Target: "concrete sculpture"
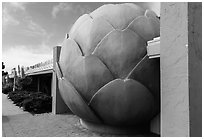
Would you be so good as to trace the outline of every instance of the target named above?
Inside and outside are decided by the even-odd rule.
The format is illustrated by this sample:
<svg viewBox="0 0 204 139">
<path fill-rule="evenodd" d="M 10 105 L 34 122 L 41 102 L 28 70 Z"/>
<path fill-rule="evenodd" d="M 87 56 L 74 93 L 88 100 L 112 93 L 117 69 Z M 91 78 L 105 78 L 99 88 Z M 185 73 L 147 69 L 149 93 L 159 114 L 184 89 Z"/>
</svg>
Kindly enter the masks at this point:
<svg viewBox="0 0 204 139">
<path fill-rule="evenodd" d="M 150 60 L 146 54 L 146 46 L 148 41 L 160 35 L 160 25 L 159 20 L 153 11 L 143 9 L 134 4 L 126 3 L 124 4 L 110 4 L 102 6 L 91 13 L 82 15 L 75 23 L 72 27 L 69 33 L 69 38 L 65 38 L 62 46 L 59 63 L 57 63 L 57 73 L 59 81 L 59 87 L 61 95 L 63 99 L 72 112 L 78 116 L 83 120 L 87 122 L 102 124 L 113 126 L 135 126 L 149 122 L 159 111 L 160 75 L 159 59 L 153 59 Z"/>
</svg>

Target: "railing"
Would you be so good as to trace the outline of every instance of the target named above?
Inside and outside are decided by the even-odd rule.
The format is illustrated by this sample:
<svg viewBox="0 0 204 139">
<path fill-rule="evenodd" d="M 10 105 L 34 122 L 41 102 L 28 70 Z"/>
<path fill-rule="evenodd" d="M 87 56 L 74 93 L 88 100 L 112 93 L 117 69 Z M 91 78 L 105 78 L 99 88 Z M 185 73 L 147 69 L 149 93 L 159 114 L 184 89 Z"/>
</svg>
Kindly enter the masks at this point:
<svg viewBox="0 0 204 139">
<path fill-rule="evenodd" d="M 36 64 L 35 65 L 24 68 L 25 74 L 28 74 L 26 75 L 33 73 L 44 71 L 48 70 L 52 70 L 53 68 L 53 59 L 49 60 L 47 60 L 47 61 Z"/>
</svg>

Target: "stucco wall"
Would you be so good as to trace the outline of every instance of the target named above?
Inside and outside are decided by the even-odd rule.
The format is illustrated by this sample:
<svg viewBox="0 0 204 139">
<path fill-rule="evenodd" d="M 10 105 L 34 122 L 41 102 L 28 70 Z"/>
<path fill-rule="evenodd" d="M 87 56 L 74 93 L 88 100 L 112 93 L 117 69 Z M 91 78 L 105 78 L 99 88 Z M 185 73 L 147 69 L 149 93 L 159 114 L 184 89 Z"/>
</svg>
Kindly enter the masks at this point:
<svg viewBox="0 0 204 139">
<path fill-rule="evenodd" d="M 202 38 L 202 3 L 181 3 L 162 3 L 161 6 L 161 49 L 160 47 L 161 53 L 160 57 L 161 65 L 161 136 L 201 136 L 202 132 Z"/>
<path fill-rule="evenodd" d="M 161 34 L 160 46 L 161 46 L 160 50 L 161 80 L 161 136 L 189 136 L 189 105 L 188 74 L 188 45 L 187 47 L 188 41 L 188 16 L 187 12 L 188 8 L 187 3 L 161 3 Z"/>
</svg>

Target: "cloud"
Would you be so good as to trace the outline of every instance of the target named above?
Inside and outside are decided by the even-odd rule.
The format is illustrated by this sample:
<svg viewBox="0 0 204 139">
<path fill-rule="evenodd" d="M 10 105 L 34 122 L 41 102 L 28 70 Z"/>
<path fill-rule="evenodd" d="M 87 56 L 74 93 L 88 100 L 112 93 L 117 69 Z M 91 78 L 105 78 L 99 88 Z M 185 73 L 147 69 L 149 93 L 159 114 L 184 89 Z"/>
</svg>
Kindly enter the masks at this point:
<svg viewBox="0 0 204 139">
<path fill-rule="evenodd" d="M 19 10 L 25 10 L 24 6 L 16 3 L 3 3 L 2 6 L 2 21 L 3 27 L 7 27 L 9 25 L 18 25 L 19 23 L 19 21 L 11 15 L 13 14 L 11 13 L 14 13 L 18 11 Z"/>
<path fill-rule="evenodd" d="M 46 30 L 39 24 L 35 22 L 31 15 L 26 11 L 26 3 L 22 3 L 18 2 L 19 3 L 3 3 L 3 34 L 4 32 L 3 41 L 3 49 L 5 50 L 10 48 L 14 46 L 15 45 L 27 45 L 27 49 L 29 48 L 32 52 L 36 52 L 42 53 L 42 51 L 47 51 L 51 48 L 47 45 L 49 43 L 50 35 L 52 35 L 52 33 L 48 34 Z M 15 25 L 17 27 L 11 27 L 10 25 L 14 26 Z M 15 35 L 19 35 L 16 38 Z M 8 41 L 11 40 L 12 38 L 12 41 Z"/>
<path fill-rule="evenodd" d="M 26 35 L 31 36 L 37 36 L 46 37 L 47 33 L 45 29 L 40 26 L 40 25 L 35 22 L 30 18 L 27 18 L 25 21 L 27 26 L 23 31 Z"/>
<path fill-rule="evenodd" d="M 12 67 L 13 68 L 16 68 L 18 65 L 26 67 L 29 66 L 42 62 L 47 60 L 52 59 L 52 52 L 50 53 L 34 53 L 28 49 L 27 48 L 26 46 L 16 46 L 14 47 L 13 47 L 4 52 L 2 52 L 2 59 L 5 64 L 5 71 L 11 72 Z"/>
<path fill-rule="evenodd" d="M 88 10 L 88 9 L 80 5 L 69 3 L 59 3 L 59 4 L 53 7 L 52 12 L 52 17 L 55 18 L 56 18 L 57 14 L 59 14 L 61 12 L 67 12 L 78 13 L 82 14 L 91 12 Z"/>
<path fill-rule="evenodd" d="M 27 35 L 32 36 L 46 36 L 46 30 L 41 27 L 40 25 L 33 21 L 31 16 L 26 12 L 26 8 L 25 4 L 27 3 L 17 2 L 12 2 L 8 3 L 3 3 L 3 25 L 4 33 L 7 28 L 7 26 L 12 25 L 14 26 L 19 25 L 24 25 L 23 28 L 25 28 L 21 31 Z M 18 19 L 15 16 L 17 12 L 19 16 L 20 15 L 24 18 Z"/>
<path fill-rule="evenodd" d="M 25 4 L 26 6 L 26 3 L 20 2 L 3 2 L 2 5 L 2 19 L 3 33 L 5 32 L 9 25 L 10 26 L 16 26 L 20 24 L 20 23 L 19 19 L 14 16 L 14 15 L 23 14 L 25 13 L 26 8 Z"/>
<path fill-rule="evenodd" d="M 33 47 L 33 46 L 31 47 L 29 46 L 30 49 L 28 50 L 30 51 L 34 54 L 47 54 L 52 53 L 52 51 L 53 47 L 51 47 L 48 45 L 47 45 L 46 41 L 43 41 L 42 43 L 38 45 Z"/>
<path fill-rule="evenodd" d="M 27 3 L 21 2 L 11 2 L 9 3 L 8 3 L 11 7 L 22 10 L 24 11 L 25 9 L 25 4 Z"/>
<path fill-rule="evenodd" d="M 72 5 L 71 4 L 63 3 L 59 3 L 59 4 L 53 7 L 52 14 L 53 18 L 56 18 L 57 14 L 62 11 L 71 11 L 72 9 Z"/>
<path fill-rule="evenodd" d="M 91 13 L 91 10 L 87 7 L 80 5 L 76 5 L 76 9 L 81 13 L 79 14 Z"/>
<path fill-rule="evenodd" d="M 19 23 L 19 21 L 14 18 L 14 17 L 10 15 L 8 9 L 3 7 L 2 16 L 3 14 L 2 19 L 2 23 L 4 28 L 5 27 L 8 25 L 18 25 Z"/>
</svg>

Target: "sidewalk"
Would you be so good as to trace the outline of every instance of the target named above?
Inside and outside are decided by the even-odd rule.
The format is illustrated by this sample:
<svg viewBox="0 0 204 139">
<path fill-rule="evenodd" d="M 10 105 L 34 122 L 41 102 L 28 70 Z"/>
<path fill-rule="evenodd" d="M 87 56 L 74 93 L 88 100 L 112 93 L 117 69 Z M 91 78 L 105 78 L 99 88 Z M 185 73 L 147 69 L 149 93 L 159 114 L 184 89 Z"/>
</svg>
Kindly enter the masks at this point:
<svg viewBox="0 0 204 139">
<path fill-rule="evenodd" d="M 12 101 L 7 98 L 7 95 L 6 95 L 2 93 L 2 135 L 3 137 L 8 136 L 15 136 L 15 134 L 9 120 L 10 119 L 9 117 L 13 115 L 17 115 L 26 114 L 31 115 L 27 112 L 25 112 L 17 106 L 14 105 Z"/>
<path fill-rule="evenodd" d="M 28 113 L 29 112 L 25 112 L 17 106 L 16 107 L 14 103 L 13 105 L 13 102 L 6 97 L 8 96 L 2 93 L 2 115 L 5 116 L 11 115 L 24 114 Z"/>
</svg>

